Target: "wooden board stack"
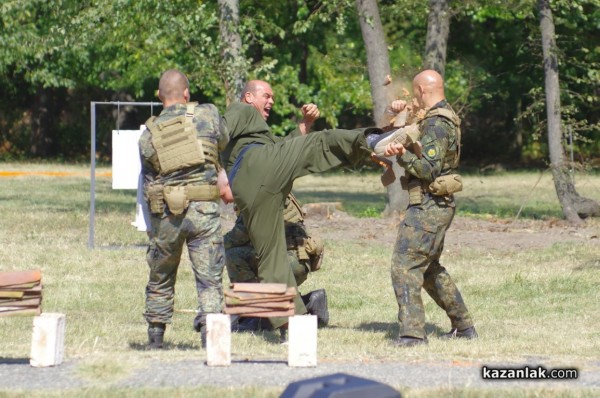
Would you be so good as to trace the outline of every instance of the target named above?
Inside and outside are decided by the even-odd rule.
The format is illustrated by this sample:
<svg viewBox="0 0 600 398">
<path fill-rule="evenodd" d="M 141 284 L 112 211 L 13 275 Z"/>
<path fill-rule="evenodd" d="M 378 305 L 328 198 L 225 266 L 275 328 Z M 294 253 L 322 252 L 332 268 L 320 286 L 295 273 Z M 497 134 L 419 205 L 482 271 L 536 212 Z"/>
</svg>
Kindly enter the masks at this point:
<svg viewBox="0 0 600 398">
<path fill-rule="evenodd" d="M 40 270 L 0 272 L 0 317 L 5 316 L 28 315 L 41 315 L 41 309 L 42 293 L 41 274 Z"/>
<path fill-rule="evenodd" d="M 288 287 L 284 284 L 270 283 L 232 283 L 229 290 L 224 292 L 225 298 L 225 314 L 238 315 L 244 317 L 286 317 L 293 316 L 295 312 L 294 300 L 297 294 L 296 287 Z"/>
</svg>

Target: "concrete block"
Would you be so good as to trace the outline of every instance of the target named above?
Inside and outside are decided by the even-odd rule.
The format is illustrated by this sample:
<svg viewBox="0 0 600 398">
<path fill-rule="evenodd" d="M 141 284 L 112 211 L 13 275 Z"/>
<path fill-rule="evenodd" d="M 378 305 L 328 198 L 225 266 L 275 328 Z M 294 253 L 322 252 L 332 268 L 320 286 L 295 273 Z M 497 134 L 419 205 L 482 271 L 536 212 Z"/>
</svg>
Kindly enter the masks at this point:
<svg viewBox="0 0 600 398">
<path fill-rule="evenodd" d="M 295 367 L 317 367 L 317 317 L 314 315 L 298 315 L 289 318 L 288 335 L 288 366 Z"/>
<path fill-rule="evenodd" d="M 60 313 L 42 313 L 41 315 L 34 317 L 30 361 L 30 365 L 36 367 L 43 367 L 59 365 L 63 362 L 64 356 L 65 328 L 65 315 Z"/>
<path fill-rule="evenodd" d="M 207 343 L 206 347 L 207 361 L 207 366 L 230 366 L 231 362 L 231 323 L 230 316 L 225 314 L 207 314 Z"/>
</svg>

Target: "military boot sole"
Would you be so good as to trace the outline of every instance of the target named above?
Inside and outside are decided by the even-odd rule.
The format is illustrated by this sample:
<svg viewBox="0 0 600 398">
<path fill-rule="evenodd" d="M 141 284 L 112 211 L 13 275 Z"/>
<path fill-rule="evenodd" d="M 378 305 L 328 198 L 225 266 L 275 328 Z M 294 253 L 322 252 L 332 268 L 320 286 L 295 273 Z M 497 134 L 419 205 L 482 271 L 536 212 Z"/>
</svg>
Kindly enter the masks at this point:
<svg viewBox="0 0 600 398">
<path fill-rule="evenodd" d="M 378 156 L 385 156 L 385 150 L 388 145 L 393 143 L 396 144 L 401 144 L 405 147 L 407 147 L 411 144 L 417 142 L 419 133 L 418 127 L 415 123 L 398 129 L 392 132 L 387 135 L 384 135 L 381 139 L 377 140 L 373 148 L 373 152 Z"/>
</svg>

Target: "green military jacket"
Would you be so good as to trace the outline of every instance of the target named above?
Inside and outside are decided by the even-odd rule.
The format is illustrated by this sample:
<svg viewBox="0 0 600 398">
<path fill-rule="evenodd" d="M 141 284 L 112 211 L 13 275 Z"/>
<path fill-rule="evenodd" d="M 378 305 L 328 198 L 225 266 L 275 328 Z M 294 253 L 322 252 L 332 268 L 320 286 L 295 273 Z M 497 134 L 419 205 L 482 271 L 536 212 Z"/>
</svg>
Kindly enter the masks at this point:
<svg viewBox="0 0 600 398">
<path fill-rule="evenodd" d="M 274 143 L 284 139 L 272 133 L 270 128 L 258 110 L 249 104 L 238 102 L 230 105 L 224 115 L 223 118 L 230 134 L 230 142 L 221 154 L 224 168 L 229 172 L 239 154 L 244 147 L 248 145 L 255 144 L 261 145 Z M 299 128 L 297 128 L 286 137 L 294 137 L 300 134 Z"/>
<path fill-rule="evenodd" d="M 433 116 L 427 116 L 435 109 L 441 107 L 452 110 L 446 100 L 442 100 L 430 108 L 419 124 L 420 134 L 420 141 L 422 145 L 422 157 L 420 158 L 410 151 L 406 151 L 402 156 L 398 156 L 398 163 L 409 173 L 411 177 L 415 177 L 428 184 L 435 180 L 438 176 L 449 174 L 456 170 L 458 166 L 458 152 L 460 143 L 460 139 L 457 126 L 447 118 L 439 115 Z"/>
<path fill-rule="evenodd" d="M 159 175 L 158 158 L 156 151 L 152 143 L 152 136 L 148 128 L 142 134 L 139 140 L 139 147 L 142 166 L 142 172 L 145 191 L 152 182 L 158 182 L 166 186 L 189 185 L 216 185 L 217 179 L 217 168 L 213 163 L 207 162 L 201 165 L 174 171 L 163 176 Z M 197 132 L 197 138 L 207 140 L 217 145 L 219 152 L 226 147 L 229 137 L 226 127 L 221 118 L 217 108 L 212 104 L 201 104 L 194 107 L 194 116 L 192 120 Z M 163 109 L 155 122 L 160 123 L 185 114 L 187 109 L 186 104 L 176 104 Z"/>
</svg>

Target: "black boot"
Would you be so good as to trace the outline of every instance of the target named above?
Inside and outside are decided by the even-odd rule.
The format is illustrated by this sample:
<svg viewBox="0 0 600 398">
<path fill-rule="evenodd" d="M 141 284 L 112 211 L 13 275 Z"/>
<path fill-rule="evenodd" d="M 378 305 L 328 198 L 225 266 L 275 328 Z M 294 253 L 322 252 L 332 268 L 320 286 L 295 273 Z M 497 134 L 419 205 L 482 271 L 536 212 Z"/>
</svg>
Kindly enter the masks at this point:
<svg viewBox="0 0 600 398">
<path fill-rule="evenodd" d="M 200 333 L 201 343 L 202 348 L 206 348 L 207 331 L 206 326 L 206 315 L 204 314 L 200 314 L 199 312 L 195 318 L 193 323 L 193 327 L 195 331 Z"/>
<path fill-rule="evenodd" d="M 328 309 L 327 298 L 326 293 L 324 289 L 321 289 L 310 292 L 307 295 L 301 296 L 309 314 L 317 316 L 318 327 L 324 327 L 328 325 L 329 321 L 329 314 Z"/>
<path fill-rule="evenodd" d="M 163 342 L 166 325 L 162 323 L 150 323 L 148 327 L 148 334 L 149 342 L 147 348 L 152 350 L 157 349 L 163 349 Z"/>
</svg>

